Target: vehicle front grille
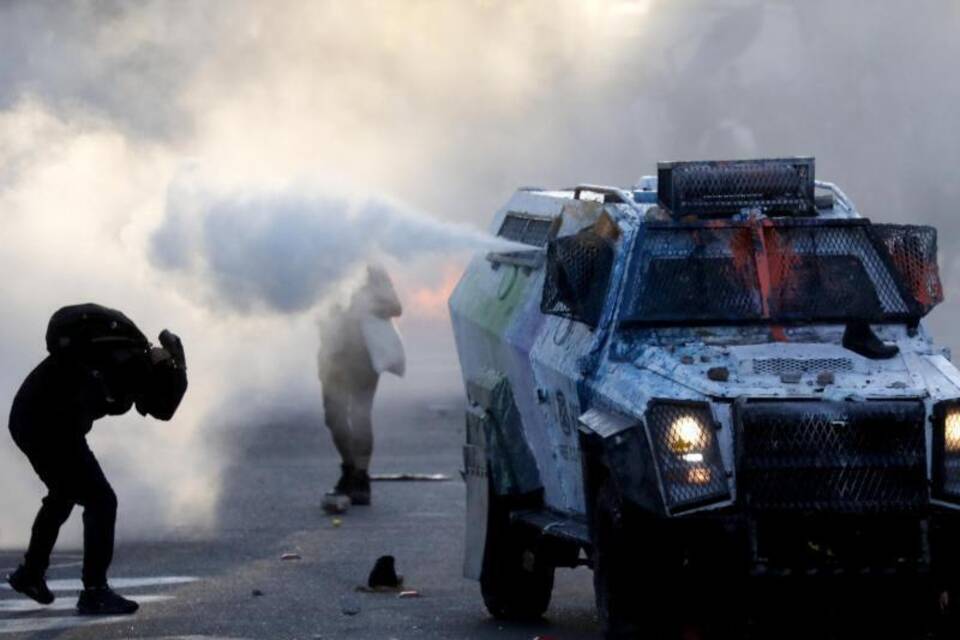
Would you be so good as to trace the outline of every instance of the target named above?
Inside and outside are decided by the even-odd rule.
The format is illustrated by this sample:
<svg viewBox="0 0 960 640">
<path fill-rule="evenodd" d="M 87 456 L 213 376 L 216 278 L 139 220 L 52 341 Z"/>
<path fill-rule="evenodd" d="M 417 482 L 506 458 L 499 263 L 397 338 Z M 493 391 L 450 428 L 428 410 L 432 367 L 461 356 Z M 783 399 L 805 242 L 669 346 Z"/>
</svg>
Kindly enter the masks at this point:
<svg viewBox="0 0 960 640">
<path fill-rule="evenodd" d="M 926 506 L 928 495 L 925 468 L 924 409 L 922 403 L 910 401 L 832 402 L 762 402 L 741 403 L 737 412 L 738 496 L 750 511 L 802 511 L 840 513 L 885 512 L 911 512 Z"/>
</svg>

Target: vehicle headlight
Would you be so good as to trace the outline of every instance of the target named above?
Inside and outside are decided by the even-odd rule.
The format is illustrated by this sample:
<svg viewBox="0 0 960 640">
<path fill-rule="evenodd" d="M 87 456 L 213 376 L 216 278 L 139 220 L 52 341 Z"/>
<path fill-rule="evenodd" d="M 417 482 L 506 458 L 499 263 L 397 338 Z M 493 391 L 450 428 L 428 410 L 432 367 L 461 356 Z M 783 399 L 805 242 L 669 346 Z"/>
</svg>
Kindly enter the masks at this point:
<svg viewBox="0 0 960 640">
<path fill-rule="evenodd" d="M 663 489 L 664 502 L 668 510 L 672 512 L 709 503 L 728 499 L 730 494 L 715 435 L 716 427 L 709 405 L 702 403 L 691 403 L 668 401 L 655 401 L 650 404 L 646 416 L 646 422 Z"/>
<path fill-rule="evenodd" d="M 944 419 L 944 443 L 945 451 L 949 453 L 960 453 L 960 406 L 954 406 L 947 409 Z"/>
<path fill-rule="evenodd" d="M 675 453 L 685 456 L 701 452 L 706 442 L 707 434 L 703 424 L 699 422 L 696 415 L 685 414 L 679 416 L 671 423 L 668 438 L 670 449 Z M 960 424 L 958 424 L 958 432 L 960 432 Z"/>
<path fill-rule="evenodd" d="M 940 403 L 934 407 L 934 479 L 933 488 L 935 496 L 953 501 L 960 501 L 960 400 L 953 400 Z"/>
</svg>

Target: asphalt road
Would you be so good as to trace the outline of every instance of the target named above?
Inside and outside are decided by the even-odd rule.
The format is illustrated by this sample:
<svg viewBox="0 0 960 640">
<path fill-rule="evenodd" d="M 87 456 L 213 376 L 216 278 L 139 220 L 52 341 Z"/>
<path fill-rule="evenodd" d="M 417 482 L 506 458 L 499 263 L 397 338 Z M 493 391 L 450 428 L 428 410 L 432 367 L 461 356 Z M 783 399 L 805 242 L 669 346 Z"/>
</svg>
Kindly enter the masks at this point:
<svg viewBox="0 0 960 640">
<path fill-rule="evenodd" d="M 148 541 L 121 542 L 110 577 L 116 589 L 142 601 L 142 611 L 129 618 L 87 619 L 73 615 L 80 557 L 77 550 L 58 550 L 49 576 L 60 597 L 53 608 L 38 608 L 7 590 L 0 589 L 0 638 L 69 639 L 176 638 L 401 640 L 411 638 L 530 640 L 538 636 L 559 640 L 598 639 L 589 569 L 559 570 L 552 604 L 546 621 L 533 625 L 504 624 L 491 619 L 483 608 L 477 584 L 461 578 L 465 490 L 459 476 L 463 423 L 460 389 L 455 382 L 413 398 L 395 391 L 380 398 L 376 409 L 377 438 L 374 471 L 442 473 L 451 475 L 450 482 L 374 484 L 373 507 L 352 509 L 338 527 L 320 508 L 321 493 L 337 479 L 336 458 L 318 413 L 303 413 L 238 427 L 230 444 L 232 460 L 218 507 L 217 532 L 200 536 L 174 528 Z M 813 589 L 814 601 L 803 601 L 764 590 L 766 620 L 750 637 L 858 637 L 863 621 L 880 619 L 879 614 L 897 607 L 871 598 L 859 610 L 847 606 L 854 592 L 842 589 L 829 591 Z M 409 588 L 419 590 L 420 598 L 400 599 L 395 595 L 358 593 L 377 557 L 393 554 Z M 921 637 L 924 624 L 910 624 L 885 637 Z M 1 550 L 0 568 L 14 567 L 22 550 Z M 719 593 L 729 588 L 727 584 L 695 584 L 690 591 Z M 824 620 L 826 610 L 849 614 L 841 627 Z M 789 611 L 784 617 L 772 612 L 782 605 Z M 298 554 L 299 559 L 281 560 L 286 553 Z"/>
<path fill-rule="evenodd" d="M 443 473 L 452 477 L 448 482 L 374 483 L 373 506 L 351 510 L 337 527 L 320 509 L 321 493 L 335 482 L 339 468 L 320 414 L 287 415 L 270 422 L 244 426 L 231 446 L 233 458 L 218 508 L 218 532 L 201 538 L 174 528 L 147 542 L 120 542 L 110 580 L 119 591 L 142 601 L 141 612 L 130 618 L 90 619 L 72 615 L 77 584 L 52 582 L 61 588 L 53 608 L 34 607 L 8 590 L 0 590 L 0 639 L 232 638 L 323 639 L 487 638 L 528 640 L 540 634 L 567 639 L 596 637 L 590 574 L 586 569 L 560 573 L 550 621 L 536 626 L 506 626 L 490 619 L 483 607 L 477 584 L 461 577 L 465 489 L 459 475 L 463 425 L 462 400 L 454 383 L 412 399 L 390 391 L 378 400 L 375 415 L 377 435 L 374 471 Z M 402 599 L 393 594 L 357 593 L 379 555 L 393 554 L 408 587 L 420 591 L 420 598 Z M 47 578 L 54 582 L 79 578 L 79 550 L 58 550 Z M 1 550 L 0 569 L 16 566 L 22 550 Z M 296 553 L 300 560 L 280 560 L 284 553 Z"/>
</svg>

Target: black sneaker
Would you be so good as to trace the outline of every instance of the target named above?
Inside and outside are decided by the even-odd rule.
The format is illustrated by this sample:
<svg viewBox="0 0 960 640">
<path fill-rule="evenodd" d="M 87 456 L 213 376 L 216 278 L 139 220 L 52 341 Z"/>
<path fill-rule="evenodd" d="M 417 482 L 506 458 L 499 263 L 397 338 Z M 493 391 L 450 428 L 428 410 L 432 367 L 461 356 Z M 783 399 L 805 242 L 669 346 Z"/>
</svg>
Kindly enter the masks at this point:
<svg viewBox="0 0 960 640">
<path fill-rule="evenodd" d="M 371 504 L 371 494 L 370 479 L 367 471 L 359 470 L 354 473 L 352 485 L 349 491 L 349 496 L 353 505 L 367 506 Z"/>
<path fill-rule="evenodd" d="M 54 602 L 55 598 L 54 594 L 50 591 L 43 577 L 34 575 L 29 572 L 21 565 L 14 573 L 8 575 L 6 579 L 10 586 L 16 591 L 26 596 L 43 605 L 48 605 Z"/>
<path fill-rule="evenodd" d="M 101 587 L 97 588 L 86 588 L 80 594 L 77 604 L 77 610 L 79 615 L 125 615 L 132 614 L 138 610 L 139 606 L 137 602 L 125 598 L 116 593 L 108 587 Z"/>
</svg>

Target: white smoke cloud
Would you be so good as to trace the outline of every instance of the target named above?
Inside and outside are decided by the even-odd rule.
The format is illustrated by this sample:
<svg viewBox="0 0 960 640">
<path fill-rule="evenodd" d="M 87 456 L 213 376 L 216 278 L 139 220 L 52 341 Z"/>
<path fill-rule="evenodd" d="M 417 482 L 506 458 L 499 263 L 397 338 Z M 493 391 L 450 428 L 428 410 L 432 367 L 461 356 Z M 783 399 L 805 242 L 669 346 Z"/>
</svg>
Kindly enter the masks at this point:
<svg viewBox="0 0 960 640">
<path fill-rule="evenodd" d="M 183 285 L 196 291 L 197 297 L 229 311 L 254 312 L 268 310 L 289 314 L 310 309 L 364 261 L 380 256 L 406 261 L 429 254 L 434 256 L 484 248 L 511 247 L 472 226 L 443 221 L 382 196 L 368 197 L 340 194 L 335 187 L 318 187 L 314 181 L 300 180 L 279 189 L 255 189 L 248 185 L 240 190 L 217 194 L 206 191 L 195 175 L 174 183 L 168 193 L 164 223 L 151 237 L 151 255 L 154 265 L 190 278 Z"/>
</svg>

